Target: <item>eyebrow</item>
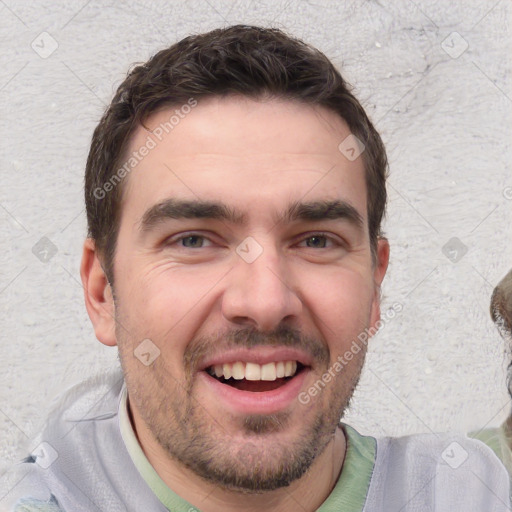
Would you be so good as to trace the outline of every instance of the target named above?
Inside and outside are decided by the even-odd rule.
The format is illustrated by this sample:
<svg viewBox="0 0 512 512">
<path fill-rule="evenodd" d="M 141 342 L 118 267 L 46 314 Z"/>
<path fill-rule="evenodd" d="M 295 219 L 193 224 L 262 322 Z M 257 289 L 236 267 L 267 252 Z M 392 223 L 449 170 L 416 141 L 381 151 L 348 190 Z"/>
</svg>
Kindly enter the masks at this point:
<svg viewBox="0 0 512 512">
<path fill-rule="evenodd" d="M 288 209 L 285 215 L 282 217 L 284 222 L 292 222 L 296 220 L 311 221 L 331 220 L 344 219 L 361 229 L 364 225 L 363 218 L 356 208 L 349 203 L 342 200 L 321 200 L 323 201 L 303 202 L 294 202 Z"/>
<path fill-rule="evenodd" d="M 140 231 L 144 233 L 151 231 L 154 227 L 168 219 L 208 219 L 225 221 L 235 224 L 242 225 L 248 223 L 246 214 L 221 202 L 197 200 L 185 200 L 169 198 L 149 208 L 144 214 L 140 222 Z M 322 200 L 309 202 L 293 202 L 284 213 L 275 218 L 276 223 L 282 222 L 289 223 L 299 220 L 313 222 L 317 221 L 342 219 L 346 220 L 358 228 L 362 228 L 364 224 L 362 216 L 353 205 L 343 200 Z"/>
<path fill-rule="evenodd" d="M 234 209 L 222 203 L 218 202 L 195 200 L 183 200 L 171 198 L 158 203 L 147 210 L 144 214 L 140 223 L 140 229 L 143 233 L 149 231 L 158 224 L 168 219 L 211 219 L 228 221 L 234 224 L 244 224 L 246 221 L 246 216 Z"/>
</svg>

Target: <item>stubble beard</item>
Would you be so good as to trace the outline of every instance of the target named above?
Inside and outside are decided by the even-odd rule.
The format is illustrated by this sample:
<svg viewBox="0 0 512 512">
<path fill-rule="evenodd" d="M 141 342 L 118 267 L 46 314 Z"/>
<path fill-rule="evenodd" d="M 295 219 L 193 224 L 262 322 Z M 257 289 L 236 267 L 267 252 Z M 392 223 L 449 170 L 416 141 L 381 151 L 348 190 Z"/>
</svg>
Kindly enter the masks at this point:
<svg viewBox="0 0 512 512">
<path fill-rule="evenodd" d="M 334 380 L 336 387 L 332 385 L 321 391 L 322 406 L 310 420 L 305 410 L 298 416 L 305 421 L 301 432 L 285 443 L 273 439 L 277 433 L 282 440 L 293 419 L 288 412 L 269 415 L 250 415 L 243 418 L 231 418 L 231 424 L 239 426 L 237 439 L 233 439 L 222 425 L 209 414 L 195 391 L 196 380 L 190 374 L 184 383 L 179 382 L 168 373 L 163 357 L 158 357 L 150 367 L 143 366 L 133 356 L 133 347 L 120 328 L 117 333 L 120 359 L 132 407 L 136 407 L 139 414 L 158 443 L 171 460 L 186 467 L 203 479 L 231 492 L 253 494 L 271 491 L 288 486 L 304 475 L 333 438 L 340 420 L 349 403 L 359 379 L 366 351 L 362 350 L 357 361 L 354 357 L 351 371 L 337 376 Z"/>
</svg>

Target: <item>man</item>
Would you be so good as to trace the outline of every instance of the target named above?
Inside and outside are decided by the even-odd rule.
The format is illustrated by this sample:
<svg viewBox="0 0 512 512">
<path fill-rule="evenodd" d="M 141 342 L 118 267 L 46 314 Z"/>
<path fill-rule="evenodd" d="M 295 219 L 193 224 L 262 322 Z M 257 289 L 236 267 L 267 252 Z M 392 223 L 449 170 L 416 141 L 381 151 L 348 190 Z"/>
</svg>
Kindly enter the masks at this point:
<svg viewBox="0 0 512 512">
<path fill-rule="evenodd" d="M 99 341 L 118 348 L 123 372 L 106 380 L 94 380 L 74 390 L 52 416 L 36 450 L 23 462 L 24 480 L 10 494 L 15 510 L 116 511 L 307 511 L 508 510 L 508 477 L 494 453 L 482 443 L 464 438 L 424 435 L 392 440 L 366 437 L 339 422 L 358 381 L 365 356 L 368 336 L 380 326 L 380 288 L 388 264 L 389 246 L 379 227 L 385 210 L 387 159 L 381 139 L 340 75 L 322 53 L 276 30 L 238 25 L 185 39 L 134 69 L 124 81 L 94 133 L 86 171 L 85 189 L 89 234 L 84 246 L 81 271 L 87 309 Z"/>
</svg>

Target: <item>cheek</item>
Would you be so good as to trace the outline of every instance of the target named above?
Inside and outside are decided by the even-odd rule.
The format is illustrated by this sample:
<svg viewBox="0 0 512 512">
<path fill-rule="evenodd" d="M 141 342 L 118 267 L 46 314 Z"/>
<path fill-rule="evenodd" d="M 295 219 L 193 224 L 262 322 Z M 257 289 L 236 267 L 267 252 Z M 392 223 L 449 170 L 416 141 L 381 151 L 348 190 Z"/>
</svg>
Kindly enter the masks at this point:
<svg viewBox="0 0 512 512">
<path fill-rule="evenodd" d="M 210 314 L 217 295 L 216 288 L 225 273 L 212 269 L 188 268 L 167 264 L 162 264 L 141 269 L 137 275 L 132 271 L 129 285 L 125 287 L 124 305 L 129 304 L 127 312 L 131 324 L 145 337 L 155 340 L 164 355 L 173 354 L 173 358 L 182 355 L 188 343 L 194 336 Z"/>
<path fill-rule="evenodd" d="M 310 284 L 305 286 L 304 298 L 306 302 L 306 308 L 314 313 L 313 321 L 324 335 L 327 340 L 333 340 L 329 343 L 331 351 L 339 352 L 343 350 L 348 343 L 368 326 L 369 322 L 373 295 L 373 285 L 359 273 L 343 269 L 322 273 L 318 273 L 314 276 L 309 273 L 308 280 Z"/>
</svg>

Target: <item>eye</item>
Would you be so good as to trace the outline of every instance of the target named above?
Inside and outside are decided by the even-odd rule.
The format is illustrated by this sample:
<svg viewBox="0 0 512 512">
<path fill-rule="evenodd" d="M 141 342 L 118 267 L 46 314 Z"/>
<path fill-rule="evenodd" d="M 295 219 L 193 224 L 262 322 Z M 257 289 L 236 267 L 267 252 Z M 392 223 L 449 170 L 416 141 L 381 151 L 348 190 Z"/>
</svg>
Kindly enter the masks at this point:
<svg viewBox="0 0 512 512">
<path fill-rule="evenodd" d="M 320 233 L 315 233 L 302 240 L 299 245 L 306 243 L 306 247 L 311 248 L 323 249 L 342 245 L 338 241 L 324 234 Z"/>
<path fill-rule="evenodd" d="M 198 248 L 203 247 L 203 245 L 206 239 L 202 236 L 196 235 L 188 235 L 190 236 L 183 237 L 179 240 L 181 241 L 183 246 L 185 247 L 194 248 Z"/>
<path fill-rule="evenodd" d="M 169 239 L 166 245 L 178 245 L 179 248 L 187 248 L 196 249 L 205 247 L 213 245 L 209 239 L 202 235 L 189 233 L 178 237 Z"/>
</svg>

